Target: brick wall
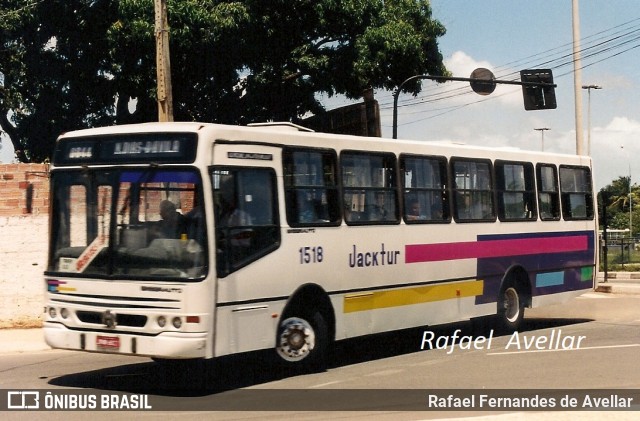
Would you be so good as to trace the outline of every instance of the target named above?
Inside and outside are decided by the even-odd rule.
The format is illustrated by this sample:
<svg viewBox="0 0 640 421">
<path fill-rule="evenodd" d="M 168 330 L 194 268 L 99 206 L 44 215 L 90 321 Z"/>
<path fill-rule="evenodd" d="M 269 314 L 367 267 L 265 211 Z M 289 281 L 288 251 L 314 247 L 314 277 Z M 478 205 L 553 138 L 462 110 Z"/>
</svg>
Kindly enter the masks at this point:
<svg viewBox="0 0 640 421">
<path fill-rule="evenodd" d="M 0 328 L 15 327 L 32 327 L 40 325 L 44 302 L 44 282 L 43 273 L 46 261 L 48 225 L 49 193 L 48 164 L 0 164 L 0 239 L 0 297 Z"/>
<path fill-rule="evenodd" d="M 31 214 L 36 215 L 47 215 L 49 208 L 49 193 L 48 164 L 0 164 L 0 217 L 7 217 Z"/>
</svg>

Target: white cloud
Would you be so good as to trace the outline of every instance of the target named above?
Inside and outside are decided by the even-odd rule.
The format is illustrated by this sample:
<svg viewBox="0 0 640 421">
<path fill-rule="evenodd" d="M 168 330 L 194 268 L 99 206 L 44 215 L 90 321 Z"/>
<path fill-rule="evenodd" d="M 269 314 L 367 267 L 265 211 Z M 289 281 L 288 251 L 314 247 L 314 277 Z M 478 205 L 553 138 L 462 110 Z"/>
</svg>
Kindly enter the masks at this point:
<svg viewBox="0 0 640 421">
<path fill-rule="evenodd" d="M 640 163 L 636 158 L 640 153 L 640 122 L 626 117 L 614 117 L 605 127 L 592 127 L 592 138 L 591 145 L 594 164 L 594 171 L 596 179 L 596 187 L 599 189 L 609 184 L 614 180 L 622 176 L 628 176 L 632 173 L 632 183 L 640 184 L 637 176 L 640 172 Z M 637 175 L 635 179 L 633 179 L 633 174 Z"/>
<path fill-rule="evenodd" d="M 452 75 L 456 77 L 470 77 L 472 72 L 478 68 L 484 68 L 494 72 L 494 78 L 501 80 L 501 76 L 496 74 L 494 70 L 495 66 L 487 61 L 479 61 L 462 51 L 456 51 L 448 58 L 444 60 L 447 69 L 451 71 Z M 512 106 L 522 107 L 521 86 L 515 85 L 497 84 L 495 91 L 490 96 L 500 103 Z M 510 74 L 515 73 L 504 69 L 499 72 L 502 74 Z M 469 97 L 465 96 L 462 99 L 468 103 Z M 513 76 L 506 78 L 506 80 L 513 80 Z M 477 101 L 483 97 L 477 96 Z"/>
<path fill-rule="evenodd" d="M 15 158 L 14 149 L 11 143 L 10 139 L 3 134 L 0 139 L 0 163 L 9 163 L 14 162 Z"/>
</svg>

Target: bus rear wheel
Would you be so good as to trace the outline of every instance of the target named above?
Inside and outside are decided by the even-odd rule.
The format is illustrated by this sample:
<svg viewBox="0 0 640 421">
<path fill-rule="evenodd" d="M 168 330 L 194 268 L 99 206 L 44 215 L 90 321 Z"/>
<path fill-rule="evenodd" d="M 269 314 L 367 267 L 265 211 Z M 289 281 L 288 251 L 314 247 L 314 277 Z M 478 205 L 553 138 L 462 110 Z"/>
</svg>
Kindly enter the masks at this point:
<svg viewBox="0 0 640 421">
<path fill-rule="evenodd" d="M 523 298 L 515 284 L 510 283 L 501 291 L 498 303 L 498 321 L 500 330 L 507 332 L 512 332 L 518 329 L 523 319 L 525 307 Z"/>
<path fill-rule="evenodd" d="M 323 371 L 326 367 L 326 358 L 328 343 L 328 336 L 326 322 L 320 313 L 316 311 L 308 316 L 297 316 L 289 317 L 281 321 L 279 325 L 277 334 L 276 351 L 286 367 L 306 372 Z"/>
</svg>

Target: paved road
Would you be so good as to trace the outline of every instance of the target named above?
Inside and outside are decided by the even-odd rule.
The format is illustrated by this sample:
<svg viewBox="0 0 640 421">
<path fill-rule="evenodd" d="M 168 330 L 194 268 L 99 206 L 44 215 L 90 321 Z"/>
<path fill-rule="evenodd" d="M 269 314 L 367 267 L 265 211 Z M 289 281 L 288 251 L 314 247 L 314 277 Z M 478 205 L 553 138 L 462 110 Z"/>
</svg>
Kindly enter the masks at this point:
<svg viewBox="0 0 640 421">
<path fill-rule="evenodd" d="M 226 404 L 236 400 L 248 407 L 255 404 L 256 393 L 276 393 L 273 402 L 281 406 L 288 405 L 291 411 L 249 412 L 215 412 L 215 419 L 325 419 L 329 418 L 368 419 L 431 419 L 472 416 L 482 419 L 539 419 L 544 413 L 511 412 L 504 414 L 482 412 L 468 413 L 433 411 L 408 412 L 401 410 L 415 404 L 410 394 L 394 408 L 385 406 L 392 395 L 384 395 L 385 389 L 432 390 L 447 388 L 480 391 L 488 389 L 560 389 L 569 391 L 582 388 L 640 389 L 640 366 L 637 356 L 640 346 L 640 295 L 588 293 L 567 305 L 528 310 L 525 328 L 520 333 L 520 339 L 538 337 L 585 337 L 578 349 L 536 350 L 521 352 L 506 348 L 513 336 L 494 336 L 491 349 L 419 350 L 425 329 L 413 330 L 361 339 L 339 344 L 331 367 L 327 372 L 300 376 L 287 376 L 273 369 L 265 355 L 257 354 L 231 358 L 204 367 L 209 373 L 205 387 L 195 381 L 201 373 L 198 368 L 188 367 L 177 372 L 160 367 L 147 359 L 60 351 L 40 351 L 36 349 L 21 353 L 11 352 L 0 355 L 0 389 L 17 388 L 58 390 L 64 389 L 100 393 L 123 391 L 131 393 L 147 393 L 166 402 L 175 399 L 185 404 L 206 407 L 216 402 Z M 350 394 L 359 389 L 372 389 L 361 412 L 310 412 L 301 410 L 298 391 L 305 391 L 318 398 L 328 391 L 336 402 L 359 396 Z M 544 412 L 545 419 L 635 419 L 637 413 L 611 412 L 596 414 L 589 412 Z M 187 411 L 194 408 L 181 407 L 181 411 L 133 413 L 137 417 L 198 418 L 205 414 Z M 487 331 L 467 323 L 447 326 L 437 330 L 439 335 L 451 335 L 460 327 L 465 334 L 487 335 Z M 112 419 L 112 413 L 94 413 L 91 418 Z M 284 397 L 291 399 L 282 404 L 276 402 Z M 382 410 L 373 411 L 374 405 L 383 406 Z"/>
</svg>

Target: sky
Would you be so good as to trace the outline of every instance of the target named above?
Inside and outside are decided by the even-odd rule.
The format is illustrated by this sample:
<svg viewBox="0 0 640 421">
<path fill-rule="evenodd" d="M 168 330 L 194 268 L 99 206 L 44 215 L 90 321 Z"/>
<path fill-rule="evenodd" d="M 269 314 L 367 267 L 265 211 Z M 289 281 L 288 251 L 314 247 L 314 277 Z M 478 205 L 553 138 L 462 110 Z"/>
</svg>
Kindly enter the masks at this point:
<svg viewBox="0 0 640 421">
<path fill-rule="evenodd" d="M 447 34 L 439 39 L 439 46 L 447 67 L 455 77 L 469 77 L 474 68 L 483 67 L 492 71 L 497 79 L 519 80 L 519 71 L 525 69 L 552 68 L 556 88 L 557 110 L 524 111 L 521 86 L 499 85 L 490 96 L 479 96 L 471 91 L 467 82 L 448 82 L 442 85 L 431 81 L 422 82 L 423 92 L 415 98 L 408 94 L 400 96 L 398 137 L 439 141 L 450 140 L 476 145 L 509 146 L 529 150 L 541 150 L 544 135 L 544 151 L 576 154 L 575 96 L 574 91 L 572 8 L 572 0 L 485 0 L 479 1 L 457 0 L 431 0 L 433 16 L 445 26 Z M 581 85 L 598 85 L 603 89 L 581 90 L 583 109 L 583 153 L 591 155 L 594 161 L 595 188 L 600 189 L 619 177 L 632 175 L 632 183 L 640 183 L 640 140 L 640 45 L 640 3 L 636 0 L 580 0 L 579 5 L 579 18 L 582 65 Z M 382 112 L 383 136 L 392 136 L 392 98 L 389 92 L 375 92 Z M 589 149 L 589 127 L 591 127 L 591 140 Z M 535 128 L 549 128 L 543 132 Z"/>
<path fill-rule="evenodd" d="M 415 98 L 408 94 L 400 95 L 398 138 L 441 141 L 448 140 L 476 145 L 517 147 L 522 149 L 541 150 L 544 133 L 544 151 L 576 154 L 574 78 L 572 59 L 572 0 L 431 0 L 433 16 L 445 26 L 447 33 L 437 41 L 447 67 L 456 77 L 469 77 L 474 68 L 483 67 L 492 71 L 497 79 L 518 80 L 520 69 L 549 68 L 553 70 L 558 107 L 554 110 L 524 111 L 521 87 L 500 84 L 490 96 L 480 96 L 472 92 L 467 82 L 449 82 L 442 84 L 423 80 L 423 92 Z M 580 0 L 579 4 L 580 40 L 582 51 L 582 85 L 599 85 L 602 89 L 589 91 L 582 90 L 584 151 L 593 157 L 596 189 L 600 189 L 618 177 L 631 175 L 633 183 L 640 183 L 640 153 L 640 102 L 636 98 L 640 93 L 640 5 L 637 0 Z M 392 92 L 378 90 L 375 94 L 381 109 L 383 136 L 392 137 Z M 9 139 L 3 139 L 0 151 L 0 162 L 13 162 L 13 151 Z M 326 99 L 326 108 L 334 108 L 349 103 L 342 98 Z M 591 111 L 591 148 L 588 147 L 589 124 L 589 102 Z M 543 133 L 535 128 L 549 128 Z"/>
</svg>

